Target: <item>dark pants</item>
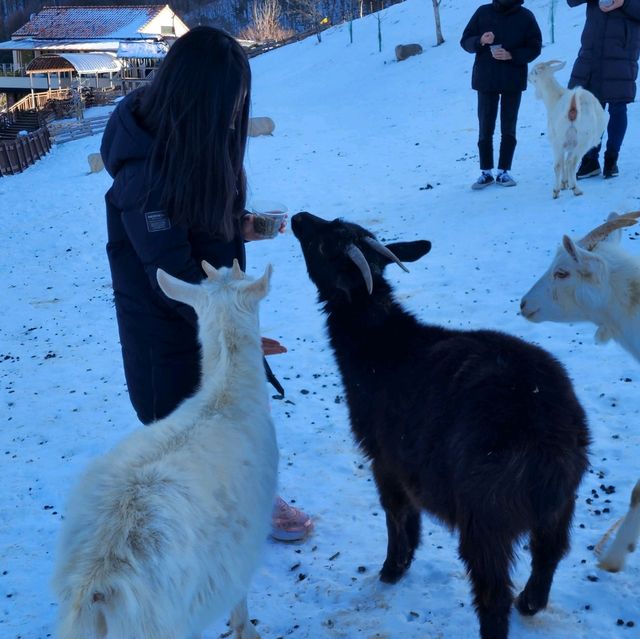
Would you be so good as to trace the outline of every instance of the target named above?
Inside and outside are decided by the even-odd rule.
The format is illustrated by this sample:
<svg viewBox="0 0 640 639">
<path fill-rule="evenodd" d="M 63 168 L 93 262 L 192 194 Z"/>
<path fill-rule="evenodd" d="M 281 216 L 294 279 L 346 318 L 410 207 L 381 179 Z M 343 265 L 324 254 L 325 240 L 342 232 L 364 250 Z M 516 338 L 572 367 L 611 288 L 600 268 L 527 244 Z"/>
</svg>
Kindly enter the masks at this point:
<svg viewBox="0 0 640 639">
<path fill-rule="evenodd" d="M 608 108 L 610 118 L 607 128 L 607 135 L 606 152 L 618 155 L 626 132 L 628 119 L 627 118 L 627 103 L 621 102 L 615 102 L 613 103 L 608 103 Z M 586 157 L 597 161 L 601 147 L 601 144 L 587 152 Z M 604 109 L 607 103 L 600 101 Z"/>
<path fill-rule="evenodd" d="M 478 105 L 479 137 L 478 144 L 481 170 L 488 170 L 494 168 L 493 153 L 493 138 L 497 116 L 498 108 L 500 104 L 500 116 L 501 138 L 498 165 L 498 169 L 505 170 L 510 170 L 516 145 L 516 129 L 517 119 L 522 93 L 518 92 L 503 93 L 478 91 Z"/>
</svg>

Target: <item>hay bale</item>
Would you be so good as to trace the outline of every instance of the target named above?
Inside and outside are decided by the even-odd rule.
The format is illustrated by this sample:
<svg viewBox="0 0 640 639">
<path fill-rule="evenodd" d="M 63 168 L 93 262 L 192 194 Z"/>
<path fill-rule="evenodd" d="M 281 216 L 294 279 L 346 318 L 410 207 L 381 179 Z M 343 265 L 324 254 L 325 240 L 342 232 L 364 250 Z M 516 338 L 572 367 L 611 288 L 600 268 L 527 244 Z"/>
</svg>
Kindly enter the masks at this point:
<svg viewBox="0 0 640 639">
<path fill-rule="evenodd" d="M 97 173 L 104 169 L 104 165 L 100 153 L 92 153 L 88 155 L 87 160 L 89 164 L 90 169 L 90 173 Z"/>
<path fill-rule="evenodd" d="M 406 45 L 397 45 L 395 48 L 395 53 L 397 61 L 402 61 L 412 56 L 421 54 L 423 50 L 422 46 L 418 44 L 408 44 Z"/>
<path fill-rule="evenodd" d="M 249 119 L 248 136 L 254 137 L 264 135 L 272 135 L 275 128 L 275 122 L 269 117 L 254 117 Z"/>
</svg>

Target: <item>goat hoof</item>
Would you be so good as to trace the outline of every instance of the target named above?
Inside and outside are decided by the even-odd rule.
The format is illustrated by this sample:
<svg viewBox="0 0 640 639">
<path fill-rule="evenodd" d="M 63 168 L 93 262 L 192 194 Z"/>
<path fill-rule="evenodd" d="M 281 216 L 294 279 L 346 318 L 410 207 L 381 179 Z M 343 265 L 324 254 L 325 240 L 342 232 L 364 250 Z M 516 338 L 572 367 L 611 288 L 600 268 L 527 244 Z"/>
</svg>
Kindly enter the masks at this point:
<svg viewBox="0 0 640 639">
<path fill-rule="evenodd" d="M 572 189 L 575 196 L 579 196 L 583 194 L 583 191 L 577 187 L 575 187 Z"/>
<path fill-rule="evenodd" d="M 545 605 L 538 605 L 531 601 L 529 596 L 524 589 L 517 598 L 515 604 L 517 609 L 521 615 L 526 616 L 532 616 L 536 614 L 539 610 L 545 607 Z"/>
<path fill-rule="evenodd" d="M 553 199 L 557 199 L 559 197 L 560 191 L 555 189 L 553 191 L 552 197 L 553 195 Z"/>
<path fill-rule="evenodd" d="M 392 584 L 397 583 L 406 571 L 407 567 L 405 566 L 400 566 L 396 564 L 388 564 L 386 561 L 380 572 L 380 579 L 383 583 Z"/>
</svg>

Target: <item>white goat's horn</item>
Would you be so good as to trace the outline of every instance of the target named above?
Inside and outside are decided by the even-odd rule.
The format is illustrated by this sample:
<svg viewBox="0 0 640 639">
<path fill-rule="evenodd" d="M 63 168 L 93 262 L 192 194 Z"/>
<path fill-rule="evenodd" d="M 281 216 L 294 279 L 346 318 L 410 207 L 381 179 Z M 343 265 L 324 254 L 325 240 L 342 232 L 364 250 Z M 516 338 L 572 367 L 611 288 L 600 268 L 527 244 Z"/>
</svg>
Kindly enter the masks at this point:
<svg viewBox="0 0 640 639">
<path fill-rule="evenodd" d="M 364 241 L 368 244 L 375 250 L 379 253 L 391 260 L 402 268 L 405 272 L 409 272 L 408 268 L 404 265 L 396 255 L 384 245 L 378 241 L 373 238 L 369 237 L 365 237 Z"/>
<path fill-rule="evenodd" d="M 631 226 L 637 223 L 637 220 L 640 216 L 640 211 L 636 211 L 627 213 L 612 219 L 597 227 L 576 243 L 581 247 L 589 251 L 594 249 L 600 241 L 604 240 L 610 233 L 620 228 Z"/>
<path fill-rule="evenodd" d="M 372 293 L 373 284 L 371 271 L 368 263 L 364 255 L 359 248 L 352 244 L 347 248 L 346 252 L 348 256 L 355 264 L 359 269 L 365 281 L 369 295 Z"/>
</svg>

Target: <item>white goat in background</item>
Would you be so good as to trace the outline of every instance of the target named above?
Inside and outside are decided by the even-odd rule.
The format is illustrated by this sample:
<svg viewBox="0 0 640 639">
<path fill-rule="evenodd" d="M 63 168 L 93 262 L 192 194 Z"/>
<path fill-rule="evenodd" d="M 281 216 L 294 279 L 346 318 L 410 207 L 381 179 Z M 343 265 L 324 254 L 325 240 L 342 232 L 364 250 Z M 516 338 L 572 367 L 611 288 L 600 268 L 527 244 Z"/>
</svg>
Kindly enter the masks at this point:
<svg viewBox="0 0 640 639">
<path fill-rule="evenodd" d="M 558 322 L 591 322 L 597 325 L 596 342 L 603 343 L 613 339 L 640 361 L 640 259 L 625 252 L 619 246 L 621 229 L 635 224 L 640 215 L 639 211 L 622 215 L 611 214 L 607 222 L 593 230 L 575 244 L 566 234 L 550 267 L 522 299 L 520 307 L 523 317 L 533 322 L 551 321 Z M 633 551 L 640 533 L 640 481 L 633 491 L 630 510 L 622 522 L 614 541 L 600 561 L 600 567 L 615 573 L 623 568 L 627 552 Z"/>
<path fill-rule="evenodd" d="M 571 188 L 576 196 L 583 193 L 576 183 L 576 174 L 579 163 L 586 152 L 599 144 L 608 123 L 609 115 L 604 110 L 597 98 L 590 92 L 580 87 L 565 89 L 557 81 L 553 74 L 565 66 L 565 62 L 554 60 L 536 64 L 529 73 L 528 79 L 536 87 L 536 96 L 544 101 L 547 110 L 548 128 L 548 136 L 553 149 L 554 160 L 555 183 L 552 196 L 557 199 L 561 189 Z"/>
<path fill-rule="evenodd" d="M 624 566 L 627 553 L 633 552 L 636 546 L 637 540 L 640 535 L 640 481 L 638 481 L 633 489 L 631 499 L 630 508 L 626 516 L 615 525 L 614 529 L 619 526 L 617 534 L 614 540 L 605 554 L 599 561 L 599 566 L 604 569 L 611 572 L 619 572 Z"/>
<path fill-rule="evenodd" d="M 205 262 L 201 263 L 208 278 L 199 285 L 183 282 L 158 269 L 157 280 L 166 296 L 194 307 L 199 319 L 199 337 L 202 348 L 202 381 L 200 389 L 165 418 L 132 433 L 106 455 L 96 460 L 84 474 L 70 500 L 63 524 L 53 585 L 60 602 L 59 639 L 195 639 L 212 620 L 234 608 L 230 623 L 237 639 L 256 639 L 258 635 L 247 614 L 246 596 L 250 580 L 259 562 L 268 531 L 276 484 L 278 453 L 274 429 L 269 410 L 258 317 L 258 303 L 267 293 L 272 267 L 257 281 L 245 277 L 235 260 L 233 269 L 215 269 Z"/>
</svg>

